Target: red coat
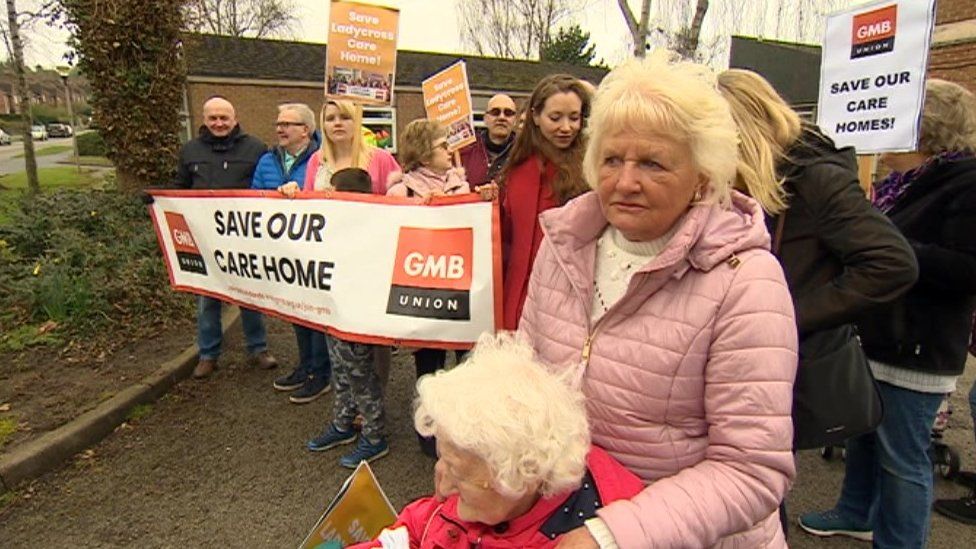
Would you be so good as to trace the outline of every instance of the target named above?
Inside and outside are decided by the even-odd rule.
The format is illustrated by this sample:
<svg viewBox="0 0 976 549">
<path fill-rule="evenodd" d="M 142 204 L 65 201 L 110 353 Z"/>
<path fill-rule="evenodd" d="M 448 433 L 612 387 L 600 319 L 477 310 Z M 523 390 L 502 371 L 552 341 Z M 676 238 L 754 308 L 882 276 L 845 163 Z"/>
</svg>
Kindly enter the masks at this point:
<svg viewBox="0 0 976 549">
<path fill-rule="evenodd" d="M 458 496 L 454 495 L 442 502 L 433 497 L 422 498 L 408 505 L 402 510 L 395 523 L 383 535 L 395 534 L 398 529 L 404 529 L 411 549 L 444 549 L 477 547 L 484 549 L 550 548 L 555 546 L 561 534 L 582 525 L 584 520 L 595 516 L 596 506 L 590 500 L 585 511 L 579 509 L 588 495 L 582 493 L 593 489 L 585 477 L 583 487 L 575 491 L 540 500 L 526 513 L 502 525 L 493 526 L 463 521 L 457 514 Z M 614 501 L 634 497 L 643 487 L 641 481 L 599 447 L 592 447 L 587 457 L 587 469 L 599 499 L 600 507 Z M 383 547 L 379 540 L 350 546 L 354 549 Z"/>
<path fill-rule="evenodd" d="M 544 175 L 542 169 L 542 159 L 538 156 L 532 156 L 511 170 L 505 182 L 502 203 L 502 232 L 504 252 L 503 309 L 503 327 L 507 330 L 517 329 L 528 288 L 528 282 L 534 260 L 543 238 L 543 234 L 538 219 L 540 212 L 560 206 L 550 186 L 556 174 L 556 166 L 546 161 Z"/>
</svg>

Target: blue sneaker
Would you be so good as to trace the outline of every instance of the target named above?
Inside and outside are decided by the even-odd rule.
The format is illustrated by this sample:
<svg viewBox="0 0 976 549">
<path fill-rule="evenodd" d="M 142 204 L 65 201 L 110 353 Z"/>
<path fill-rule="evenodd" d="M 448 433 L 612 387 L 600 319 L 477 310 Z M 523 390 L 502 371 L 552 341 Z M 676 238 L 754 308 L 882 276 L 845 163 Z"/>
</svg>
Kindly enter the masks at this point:
<svg viewBox="0 0 976 549">
<path fill-rule="evenodd" d="M 313 401 L 322 395 L 330 391 L 331 387 L 331 379 L 309 374 L 303 385 L 289 396 L 289 401 L 294 404 L 305 404 Z"/>
<path fill-rule="evenodd" d="M 376 443 L 371 443 L 364 437 L 360 437 L 359 441 L 355 449 L 350 453 L 342 457 L 339 462 L 342 467 L 354 469 L 363 461 L 371 462 L 388 454 L 389 447 L 386 441 L 382 439 Z"/>
<path fill-rule="evenodd" d="M 306 445 L 308 450 L 313 451 L 324 451 L 342 445 L 351 443 L 355 441 L 358 435 L 356 431 L 351 429 L 348 431 L 342 431 L 336 428 L 332 422 L 323 434 L 308 441 Z"/>
<path fill-rule="evenodd" d="M 822 537 L 828 537 L 838 535 L 869 542 L 873 541 L 873 533 L 871 529 L 856 524 L 852 521 L 844 517 L 834 508 L 828 511 L 807 513 L 799 517 L 798 524 L 803 530 L 811 534 Z"/>
</svg>

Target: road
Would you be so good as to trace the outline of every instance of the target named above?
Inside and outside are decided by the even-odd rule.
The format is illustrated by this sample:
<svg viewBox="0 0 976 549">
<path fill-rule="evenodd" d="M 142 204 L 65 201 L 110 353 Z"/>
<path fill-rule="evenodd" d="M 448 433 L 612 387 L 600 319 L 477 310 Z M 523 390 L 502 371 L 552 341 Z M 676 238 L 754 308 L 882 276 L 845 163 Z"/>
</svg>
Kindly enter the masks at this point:
<svg viewBox="0 0 976 549">
<path fill-rule="evenodd" d="M 16 500 L 0 516 L 0 546 L 7 548 L 58 546 L 85 547 L 296 547 L 349 472 L 337 466 L 340 450 L 314 454 L 305 451 L 303 442 L 322 428 L 330 416 L 331 395 L 303 407 L 289 404 L 285 395 L 272 391 L 271 380 L 283 371 L 267 372 L 244 368 L 240 331 L 235 327 L 215 378 L 204 382 L 186 381 L 176 387 L 139 421 L 123 428 L 65 468 L 17 491 Z M 432 489 L 432 461 L 420 455 L 410 424 L 413 368 L 406 357 L 397 357 L 391 376 L 387 408 L 391 430 L 391 454 L 373 466 L 396 508 Z M 791 515 L 833 505 L 844 472 L 842 460 L 825 461 L 814 451 L 799 455 L 799 477 L 787 503 Z M 976 528 L 935 517 L 930 548 L 941 549 L 976 546 Z M 955 398 L 956 412 L 946 438 L 964 451 L 963 462 L 971 468 L 976 463 L 972 427 L 962 393 Z M 295 361 L 294 340 L 289 326 L 274 320 L 268 324 L 271 349 L 285 365 Z M 793 529 L 790 542 L 794 548 L 868 547 L 848 540 L 818 540 Z M 941 479 L 936 487 L 938 496 L 959 496 L 964 489 Z M 962 386 L 969 388 L 976 366 L 972 361 Z"/>
<path fill-rule="evenodd" d="M 25 164 L 23 142 L 16 141 L 11 145 L 0 146 L 0 175 L 22 172 L 26 170 Z M 71 149 L 60 153 L 36 157 L 39 168 L 53 167 L 71 158 Z M 56 146 L 72 146 L 72 138 L 52 138 L 47 141 L 35 142 L 35 151 L 39 151 Z"/>
</svg>

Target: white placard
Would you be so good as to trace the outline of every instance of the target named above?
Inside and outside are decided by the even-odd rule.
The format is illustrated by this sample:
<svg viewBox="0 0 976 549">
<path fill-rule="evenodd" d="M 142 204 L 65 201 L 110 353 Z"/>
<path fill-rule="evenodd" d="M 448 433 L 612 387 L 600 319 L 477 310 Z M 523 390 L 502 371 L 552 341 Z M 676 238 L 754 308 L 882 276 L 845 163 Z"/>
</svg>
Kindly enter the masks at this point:
<svg viewBox="0 0 976 549">
<path fill-rule="evenodd" d="M 500 308 L 500 249 L 497 206 L 473 196 L 436 198 L 431 205 L 420 205 L 411 200 L 347 193 L 312 193 L 293 200 L 258 191 L 154 191 L 150 209 L 173 288 L 227 300 L 349 339 L 362 342 L 452 348 L 467 348 L 485 331 L 495 331 Z"/>
<path fill-rule="evenodd" d="M 854 146 L 859 154 L 893 151 L 910 151 L 915 149 L 918 139 L 920 119 L 924 98 L 924 84 L 935 13 L 935 0 L 887 0 L 863 5 L 827 16 L 822 58 L 817 124 L 840 146 Z"/>
</svg>

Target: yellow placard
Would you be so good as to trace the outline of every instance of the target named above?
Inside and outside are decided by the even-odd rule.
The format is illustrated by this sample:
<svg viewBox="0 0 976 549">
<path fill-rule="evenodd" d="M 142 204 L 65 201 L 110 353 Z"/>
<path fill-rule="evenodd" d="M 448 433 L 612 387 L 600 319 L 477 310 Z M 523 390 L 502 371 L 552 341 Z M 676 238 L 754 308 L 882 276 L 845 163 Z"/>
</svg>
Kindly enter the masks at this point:
<svg viewBox="0 0 976 549">
<path fill-rule="evenodd" d="M 426 79 L 422 83 L 423 98 L 428 119 L 434 120 L 448 128 L 448 143 L 450 150 L 457 150 L 475 141 L 472 105 L 465 61 L 459 61 Z"/>
<path fill-rule="evenodd" d="M 386 527 L 394 523 L 396 519 L 396 513 L 379 484 L 367 462 L 363 461 L 346 481 L 315 526 L 302 543 L 298 549 L 340 549 L 350 544 L 373 540 Z"/>
<path fill-rule="evenodd" d="M 396 69 L 396 52 L 399 13 L 396 9 L 374 5 L 338 0 L 332 0 L 331 5 L 325 73 L 325 93 L 328 98 L 352 100 L 361 103 L 391 105 Z"/>
</svg>

